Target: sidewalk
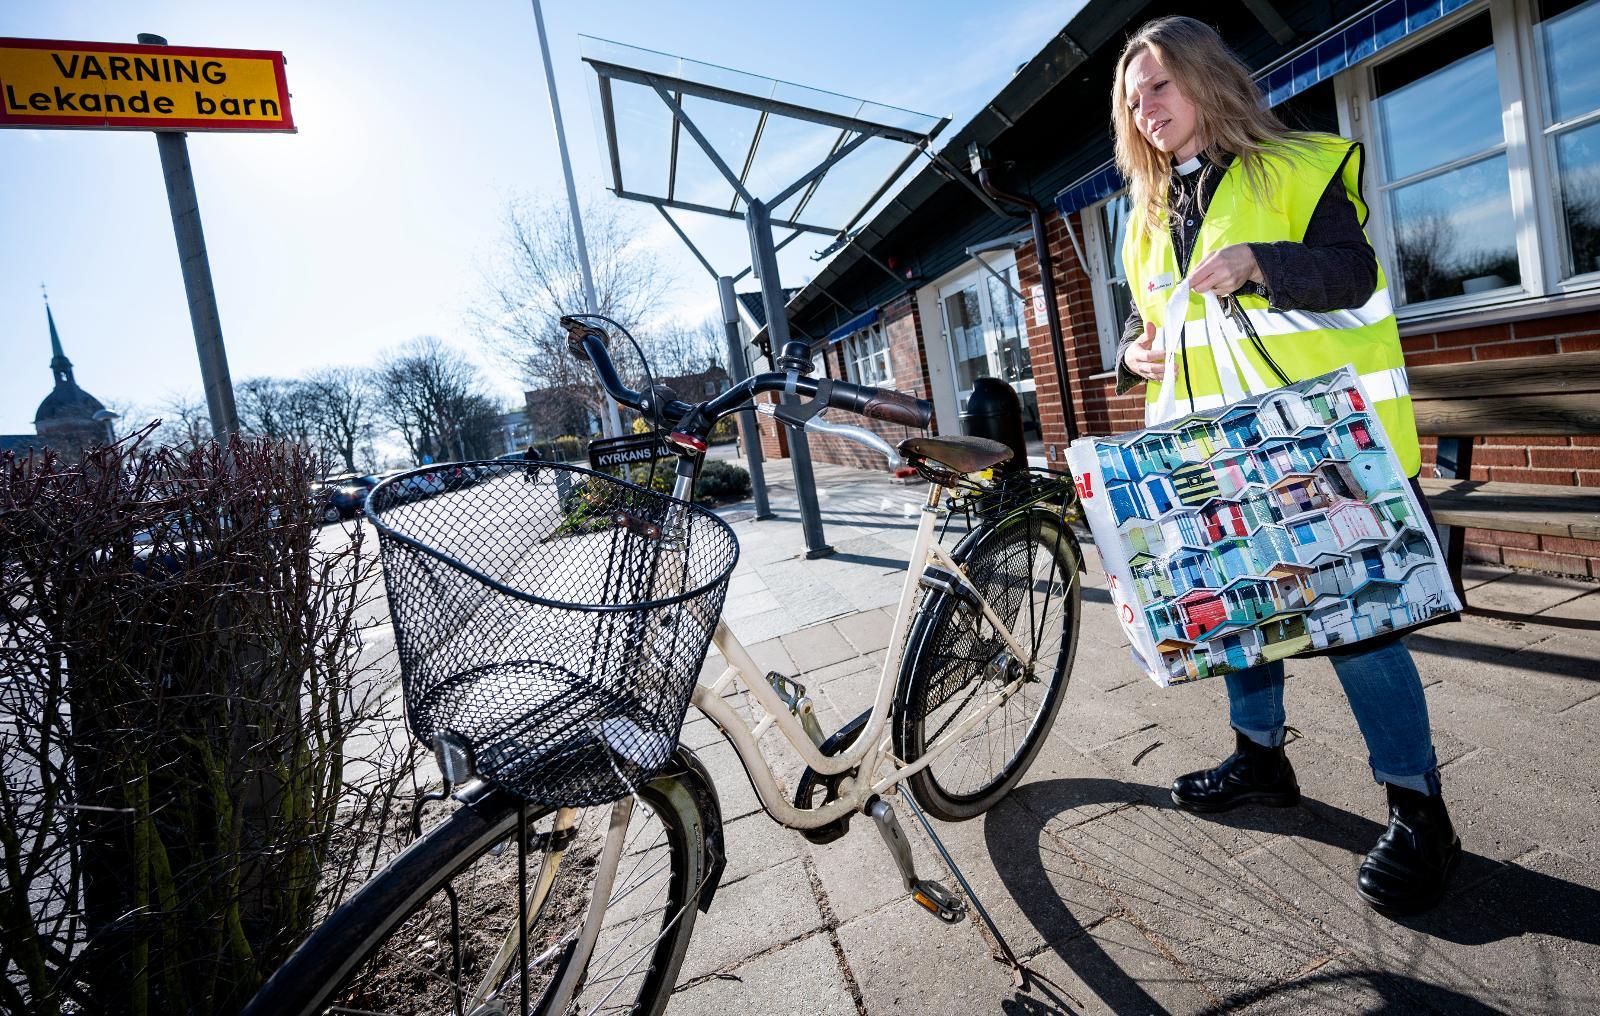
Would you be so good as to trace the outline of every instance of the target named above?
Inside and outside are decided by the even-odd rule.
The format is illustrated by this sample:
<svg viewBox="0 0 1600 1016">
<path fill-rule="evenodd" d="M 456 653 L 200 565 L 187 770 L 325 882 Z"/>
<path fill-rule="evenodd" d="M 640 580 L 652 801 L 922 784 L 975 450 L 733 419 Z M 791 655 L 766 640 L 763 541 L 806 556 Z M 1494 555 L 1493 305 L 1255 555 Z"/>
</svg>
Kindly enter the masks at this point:
<svg viewBox="0 0 1600 1016">
<path fill-rule="evenodd" d="M 986 817 L 938 829 L 987 908 L 1037 978 L 1018 993 L 975 921 L 946 927 L 907 900 L 878 834 L 862 820 L 839 842 L 818 848 L 764 817 L 734 754 L 702 717 L 684 735 L 715 773 L 727 824 L 728 868 L 710 913 L 701 914 L 671 1014 L 751 1014 L 1414 1011 L 1600 1012 L 1600 592 L 1591 583 L 1469 569 L 1470 616 L 1409 638 L 1428 692 L 1447 798 L 1467 852 L 1448 901 L 1430 915 L 1397 923 L 1374 914 L 1355 895 L 1354 872 L 1386 819 L 1381 789 L 1372 784 L 1362 741 L 1327 662 L 1290 661 L 1289 721 L 1306 733 L 1289 747 L 1307 800 L 1294 810 L 1243 809 L 1207 820 L 1172 810 L 1165 790 L 1173 775 L 1212 764 L 1232 749 L 1222 681 L 1161 691 L 1129 664 L 1090 546 L 1080 643 L 1066 701 L 1045 747 L 1019 789 Z M 743 542 L 725 616 L 762 666 L 801 676 L 830 731 L 871 703 L 923 487 L 821 463 L 815 469 L 831 558 L 806 562 L 787 462 L 769 463 L 775 521 L 755 522 L 748 504 L 724 510 Z M 924 877 L 949 878 L 904 805 L 899 810 Z M 790 788 L 801 764 L 785 756 L 777 772 Z"/>
</svg>

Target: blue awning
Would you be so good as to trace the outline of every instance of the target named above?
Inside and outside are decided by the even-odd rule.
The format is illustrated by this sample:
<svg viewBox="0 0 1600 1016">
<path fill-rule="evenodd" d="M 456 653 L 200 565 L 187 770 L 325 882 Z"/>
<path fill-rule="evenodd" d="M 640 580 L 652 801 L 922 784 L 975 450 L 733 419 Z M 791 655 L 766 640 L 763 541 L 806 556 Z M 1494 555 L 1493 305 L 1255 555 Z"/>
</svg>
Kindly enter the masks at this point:
<svg viewBox="0 0 1600 1016">
<path fill-rule="evenodd" d="M 1254 76 L 1269 106 L 1276 106 L 1384 50 L 1472 2 L 1468 0 L 1386 0 L 1273 62 Z M 1079 211 L 1120 191 L 1126 184 L 1113 163 L 1109 161 L 1059 192 L 1054 202 L 1063 215 Z"/>
<path fill-rule="evenodd" d="M 880 315 L 880 310 L 875 308 L 854 316 L 838 327 L 830 331 L 825 338 L 825 344 L 832 345 L 876 323 Z"/>
</svg>

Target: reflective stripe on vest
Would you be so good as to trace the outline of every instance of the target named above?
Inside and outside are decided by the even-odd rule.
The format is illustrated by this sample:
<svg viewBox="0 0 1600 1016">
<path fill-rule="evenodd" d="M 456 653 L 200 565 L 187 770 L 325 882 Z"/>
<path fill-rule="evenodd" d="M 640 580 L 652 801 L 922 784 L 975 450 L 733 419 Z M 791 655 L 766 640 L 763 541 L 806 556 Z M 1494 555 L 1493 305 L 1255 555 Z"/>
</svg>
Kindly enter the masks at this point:
<svg viewBox="0 0 1600 1016">
<path fill-rule="evenodd" d="M 1268 383 L 1278 383 L 1280 371 L 1290 382 L 1318 376 L 1350 363 L 1360 375 L 1405 473 L 1413 476 L 1419 471 L 1420 457 L 1392 301 L 1381 265 L 1374 293 L 1362 307 L 1324 312 L 1270 310 L 1265 299 L 1241 294 L 1237 299 L 1266 356 L 1250 340 L 1241 344 L 1246 357 Z M 1329 135 L 1311 135 L 1292 155 L 1286 149 L 1263 156 L 1272 202 L 1257 201 L 1237 160 L 1227 169 L 1208 206 L 1190 260 L 1191 271 L 1209 254 L 1239 242 L 1302 241 L 1309 221 L 1329 182 L 1337 174 L 1361 219 L 1367 209 L 1360 195 L 1361 151 L 1349 141 Z M 1167 292 L 1149 285 L 1152 280 L 1180 278 L 1170 231 L 1164 227 L 1144 234 L 1136 226 L 1127 230 L 1122 255 L 1132 294 L 1143 320 L 1160 326 L 1165 318 Z M 1187 328 L 1174 381 L 1180 405 L 1198 410 L 1220 407 L 1222 387 L 1203 328 Z M 1204 320 L 1204 301 L 1197 294 L 1189 302 L 1187 320 Z M 1147 383 L 1147 401 L 1154 402 L 1160 398 L 1160 383 Z"/>
<path fill-rule="evenodd" d="M 1360 379 L 1367 395 L 1376 407 L 1385 402 L 1408 396 L 1409 390 L 1406 372 L 1402 367 L 1377 371 L 1360 375 Z M 1212 395 L 1195 395 L 1193 401 L 1193 411 L 1207 411 L 1220 408 L 1226 403 L 1221 393 Z M 1189 400 L 1183 399 L 1183 407 L 1188 410 Z"/>
</svg>

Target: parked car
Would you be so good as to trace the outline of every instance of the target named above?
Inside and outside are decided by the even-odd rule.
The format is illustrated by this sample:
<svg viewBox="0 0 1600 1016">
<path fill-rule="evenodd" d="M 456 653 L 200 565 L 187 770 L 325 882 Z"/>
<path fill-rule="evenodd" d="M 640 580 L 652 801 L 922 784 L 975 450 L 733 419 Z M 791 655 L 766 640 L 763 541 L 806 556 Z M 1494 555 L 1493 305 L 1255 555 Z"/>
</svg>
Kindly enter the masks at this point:
<svg viewBox="0 0 1600 1016">
<path fill-rule="evenodd" d="M 321 505 L 320 515 L 325 523 L 331 523 L 355 517 L 361 512 L 366 496 L 385 474 L 360 475 L 351 473 L 328 478 L 316 486 Z"/>
</svg>

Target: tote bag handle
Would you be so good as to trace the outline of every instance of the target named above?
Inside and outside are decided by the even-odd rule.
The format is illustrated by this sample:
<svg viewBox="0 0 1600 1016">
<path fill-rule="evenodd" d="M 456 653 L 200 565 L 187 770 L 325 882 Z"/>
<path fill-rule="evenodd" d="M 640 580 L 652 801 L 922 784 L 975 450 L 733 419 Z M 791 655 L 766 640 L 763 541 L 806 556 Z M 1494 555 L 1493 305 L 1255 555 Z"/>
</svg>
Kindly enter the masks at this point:
<svg viewBox="0 0 1600 1016">
<path fill-rule="evenodd" d="M 1203 294 L 1206 314 L 1202 321 L 1196 322 L 1211 350 L 1221 386 L 1222 405 L 1230 404 L 1252 395 L 1265 394 L 1276 387 L 1265 382 L 1243 351 L 1241 329 L 1223 310 L 1215 294 Z M 1155 403 L 1147 404 L 1145 423 L 1147 427 L 1169 422 L 1180 414 L 1175 385 L 1178 352 L 1182 349 L 1190 291 L 1189 281 L 1185 278 L 1175 285 L 1166 307 L 1163 327 L 1156 333 L 1157 344 L 1165 353 L 1160 395 Z"/>
</svg>

